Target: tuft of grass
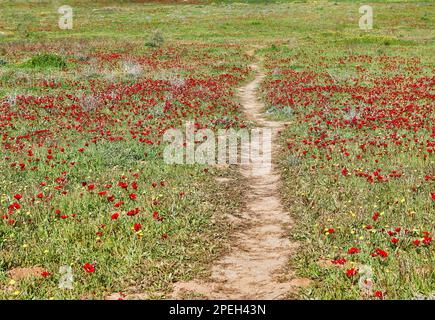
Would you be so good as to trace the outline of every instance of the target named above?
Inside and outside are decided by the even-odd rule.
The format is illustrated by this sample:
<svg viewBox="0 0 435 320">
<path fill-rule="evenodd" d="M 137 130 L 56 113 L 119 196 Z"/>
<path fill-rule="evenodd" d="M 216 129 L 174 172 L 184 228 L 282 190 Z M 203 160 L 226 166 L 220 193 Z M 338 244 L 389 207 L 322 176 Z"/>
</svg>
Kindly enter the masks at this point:
<svg viewBox="0 0 435 320">
<path fill-rule="evenodd" d="M 42 69 L 55 68 L 62 69 L 66 68 L 67 64 L 65 60 L 60 56 L 56 54 L 50 53 L 41 53 L 43 54 L 38 54 L 34 56 L 24 64 L 25 67 Z"/>
<path fill-rule="evenodd" d="M 362 35 L 350 37 L 345 37 L 345 38 L 338 40 L 340 41 L 350 45 L 355 44 L 373 44 L 389 46 L 390 45 L 416 45 L 415 41 L 395 38 L 396 37 L 383 36 L 379 36 L 367 34 L 362 34 Z"/>
<path fill-rule="evenodd" d="M 164 43 L 164 38 L 163 33 L 159 30 L 154 30 L 151 34 L 149 39 L 146 43 L 146 46 L 154 48 L 157 48 L 161 47 Z"/>
</svg>

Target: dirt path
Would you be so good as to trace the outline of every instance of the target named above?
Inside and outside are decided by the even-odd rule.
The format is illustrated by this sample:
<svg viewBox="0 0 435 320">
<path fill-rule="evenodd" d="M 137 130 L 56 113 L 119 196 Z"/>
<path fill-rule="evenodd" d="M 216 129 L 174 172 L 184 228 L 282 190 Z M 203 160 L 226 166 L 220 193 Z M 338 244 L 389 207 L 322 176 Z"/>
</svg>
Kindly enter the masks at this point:
<svg viewBox="0 0 435 320">
<path fill-rule="evenodd" d="M 279 280 L 287 264 L 289 256 L 296 245 L 289 240 L 288 234 L 292 221 L 288 213 L 284 211 L 279 195 L 280 185 L 280 177 L 273 162 L 271 170 L 255 168 L 251 165 L 240 165 L 240 172 L 247 179 L 246 210 L 242 212 L 239 222 L 240 226 L 232 237 L 233 245 L 231 251 L 213 265 L 211 277 L 205 282 L 194 281 L 188 282 L 179 282 L 174 285 L 173 298 L 178 298 L 195 295 L 200 295 L 210 299 L 282 299 L 295 290 L 296 286 L 303 284 L 304 280 L 298 279 L 283 282 Z M 270 128 L 272 132 L 272 159 L 276 159 L 277 147 L 276 139 L 284 124 L 276 121 L 268 121 L 262 112 L 264 106 L 257 96 L 257 89 L 265 76 L 257 64 L 252 64 L 252 68 L 256 73 L 255 79 L 246 85 L 239 89 L 240 100 L 247 118 L 253 121 L 260 127 Z M 252 170 L 256 170 L 254 175 Z"/>
</svg>

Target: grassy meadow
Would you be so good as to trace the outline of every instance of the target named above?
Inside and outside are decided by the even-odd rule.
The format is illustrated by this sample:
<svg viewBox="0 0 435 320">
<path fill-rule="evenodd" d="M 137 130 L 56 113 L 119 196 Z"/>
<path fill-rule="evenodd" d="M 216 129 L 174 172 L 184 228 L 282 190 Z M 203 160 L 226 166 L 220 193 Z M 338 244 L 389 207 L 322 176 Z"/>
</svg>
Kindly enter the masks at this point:
<svg viewBox="0 0 435 320">
<path fill-rule="evenodd" d="M 297 275 L 313 281 L 295 297 L 301 299 L 407 299 L 433 296 L 435 289 L 434 244 L 430 242 L 435 231 L 435 166 L 434 162 L 435 114 L 433 102 L 433 33 L 435 6 L 429 1 L 370 1 L 374 14 L 373 30 L 359 30 L 359 2 L 349 1 L 119 1 L 68 1 L 73 10 L 73 29 L 64 31 L 58 27 L 60 1 L 0 1 L 0 294 L 0 299 L 102 299 L 117 292 L 155 299 L 168 298 L 173 282 L 205 276 L 214 260 L 231 247 L 229 216 L 243 209 L 243 180 L 234 166 L 172 165 L 163 163 L 164 131 L 181 127 L 185 121 L 192 121 L 197 129 L 243 128 L 250 125 L 241 111 L 236 89 L 255 75 L 248 65 L 260 58 L 266 76 L 259 93 L 271 118 L 288 122 L 279 142 L 283 145 L 278 164 L 285 184 L 281 193 L 286 209 L 296 222 L 288 236 L 301 244 L 288 263 Z M 58 287 L 65 279 L 64 266 L 72 267 L 73 289 Z M 233 177 L 227 184 L 217 184 L 215 177 Z"/>
</svg>

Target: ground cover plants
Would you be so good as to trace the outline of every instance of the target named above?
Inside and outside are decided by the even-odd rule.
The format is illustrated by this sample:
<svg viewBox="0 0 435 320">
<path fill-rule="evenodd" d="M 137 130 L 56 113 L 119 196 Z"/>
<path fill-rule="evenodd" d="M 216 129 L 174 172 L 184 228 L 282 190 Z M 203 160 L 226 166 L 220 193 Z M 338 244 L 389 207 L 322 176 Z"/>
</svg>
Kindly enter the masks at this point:
<svg viewBox="0 0 435 320">
<path fill-rule="evenodd" d="M 373 1 L 374 22 L 371 30 L 360 30 L 360 4 L 353 1 L 102 1 L 68 1 L 74 13 L 72 29 L 59 28 L 58 1 L 0 1 L 0 299 L 163 299 L 172 297 L 174 283 L 211 276 L 211 266 L 240 245 L 234 238 L 234 219 L 251 220 L 240 214 L 248 205 L 251 186 L 241 174 L 238 166 L 176 165 L 163 162 L 164 133 L 191 121 L 196 129 L 237 129 L 255 127 L 254 118 L 284 123 L 277 140 L 272 144 L 280 150 L 275 160 L 283 183 L 272 202 L 294 219 L 284 236 L 299 246 L 289 253 L 275 278 L 304 283 L 286 297 L 308 299 L 429 299 L 435 295 L 434 243 L 435 185 L 435 133 L 433 41 L 434 5 L 426 1 Z M 247 116 L 239 95 L 248 92 L 247 102 L 264 102 L 263 114 Z"/>
<path fill-rule="evenodd" d="M 300 223 L 293 235 L 307 245 L 298 253 L 297 267 L 306 277 L 319 279 L 319 283 L 306 291 L 307 296 L 319 298 L 409 298 L 420 295 L 428 297 L 432 294 L 434 280 L 433 257 L 434 171 L 434 116 L 432 88 L 434 79 L 432 66 L 413 56 L 396 56 L 390 51 L 374 53 L 360 48 L 339 51 L 318 49 L 317 55 L 309 55 L 303 50 L 277 50 L 267 56 L 269 79 L 263 87 L 264 98 L 273 108 L 271 114 L 288 120 L 288 126 L 283 135 L 284 151 L 280 162 L 287 186 L 283 193 Z"/>
<path fill-rule="evenodd" d="M 212 232 L 226 227 L 205 228 L 213 211 L 225 207 L 225 201 L 213 199 L 202 188 L 210 187 L 207 168 L 165 165 L 162 159 L 162 135 L 168 128 L 181 126 L 183 120 L 192 120 L 198 128 L 241 126 L 236 102 L 232 100 L 232 87 L 246 77 L 248 68 L 238 61 L 229 61 L 224 66 L 219 60 L 220 56 L 210 56 L 205 52 L 186 49 L 165 48 L 139 55 L 127 55 L 114 52 L 82 57 L 67 56 L 61 59 L 51 55 L 38 55 L 26 61 L 20 72 L 26 72 L 30 68 L 57 67 L 64 58 L 70 67 L 60 72 L 58 80 L 45 78 L 43 73 L 40 79 L 33 78 L 31 93 L 8 95 L 1 103 L 2 171 L 2 239 L 3 297 L 33 298 L 95 297 L 121 290 L 126 281 L 159 289 L 180 274 L 184 264 L 187 274 L 195 268 L 195 256 L 198 261 L 216 253 Z M 43 278 L 23 286 L 6 275 L 24 266 L 43 274 Z M 64 265 L 74 267 L 74 291 L 63 290 L 56 285 L 63 275 L 57 271 Z M 146 75 L 140 78 L 135 75 L 134 70 L 148 68 L 159 74 L 153 78 Z M 98 71 L 105 68 L 119 72 L 123 78 L 113 75 L 108 80 Z M 89 75 L 71 78 L 70 72 L 83 75 L 91 63 L 95 71 Z M 168 70 L 183 70 L 183 74 L 175 73 L 163 74 Z M 182 55 L 189 60 L 190 66 L 180 61 Z M 190 251 L 188 261 L 181 254 L 186 250 Z M 13 78 L 6 83 L 17 88 Z M 208 196 L 213 206 L 204 201 Z"/>
</svg>

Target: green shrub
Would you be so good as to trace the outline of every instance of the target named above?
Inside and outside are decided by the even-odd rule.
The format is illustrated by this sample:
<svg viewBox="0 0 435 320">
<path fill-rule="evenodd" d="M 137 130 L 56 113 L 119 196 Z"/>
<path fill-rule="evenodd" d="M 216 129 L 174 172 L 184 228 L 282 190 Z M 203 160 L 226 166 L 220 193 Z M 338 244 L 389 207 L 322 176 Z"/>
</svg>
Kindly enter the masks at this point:
<svg viewBox="0 0 435 320">
<path fill-rule="evenodd" d="M 33 57 L 25 63 L 25 66 L 33 68 L 65 68 L 67 65 L 64 59 L 61 57 L 55 54 L 47 53 L 49 54 L 39 54 Z"/>
<path fill-rule="evenodd" d="M 160 47 L 163 45 L 164 41 L 163 33 L 159 30 L 154 30 L 151 35 L 148 41 L 146 42 L 146 46 L 155 48 Z"/>
</svg>

